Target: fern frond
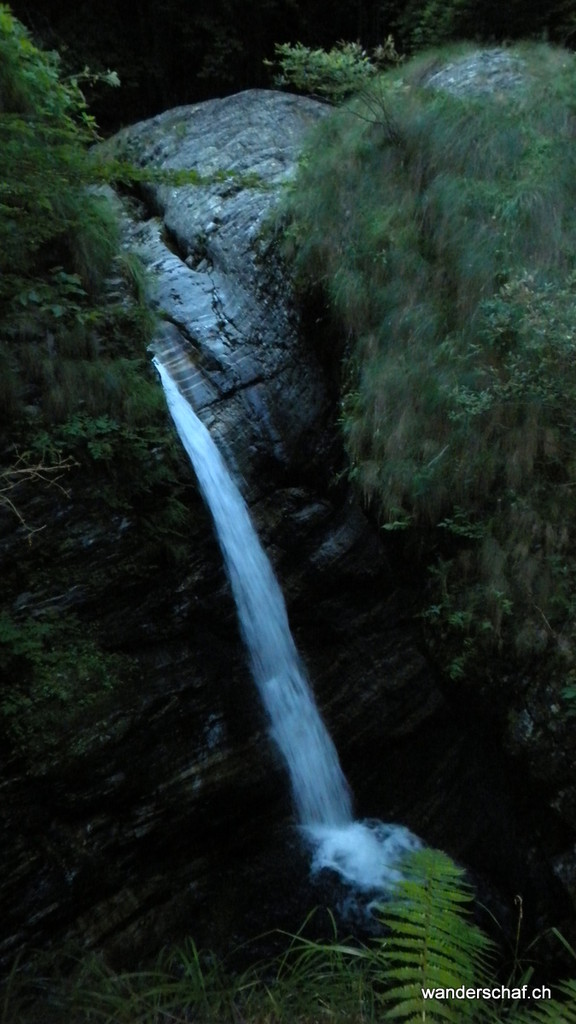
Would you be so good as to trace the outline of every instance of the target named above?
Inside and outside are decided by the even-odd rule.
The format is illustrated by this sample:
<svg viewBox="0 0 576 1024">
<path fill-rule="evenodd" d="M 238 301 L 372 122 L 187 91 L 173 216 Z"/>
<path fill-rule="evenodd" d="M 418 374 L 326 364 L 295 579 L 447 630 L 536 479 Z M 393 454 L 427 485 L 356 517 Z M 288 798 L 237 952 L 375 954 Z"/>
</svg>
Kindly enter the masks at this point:
<svg viewBox="0 0 576 1024">
<path fill-rule="evenodd" d="M 386 1004 L 385 1019 L 432 1024 L 479 1019 L 483 1008 L 479 1002 L 453 996 L 453 991 L 481 987 L 486 978 L 492 943 L 467 917 L 472 892 L 463 879 L 463 872 L 443 852 L 427 849 L 416 851 L 408 860 L 409 876 L 399 885 L 397 895 L 380 909 L 389 934 L 380 941 L 386 987 L 380 998 Z M 451 995 L 444 996 L 445 990 L 451 990 Z M 424 990 L 429 990 L 430 995 L 425 997 Z"/>
<path fill-rule="evenodd" d="M 562 999 L 556 998 L 540 1002 L 534 1009 L 521 1016 L 515 1024 L 576 1024 L 576 978 L 557 985 L 557 990 Z"/>
</svg>

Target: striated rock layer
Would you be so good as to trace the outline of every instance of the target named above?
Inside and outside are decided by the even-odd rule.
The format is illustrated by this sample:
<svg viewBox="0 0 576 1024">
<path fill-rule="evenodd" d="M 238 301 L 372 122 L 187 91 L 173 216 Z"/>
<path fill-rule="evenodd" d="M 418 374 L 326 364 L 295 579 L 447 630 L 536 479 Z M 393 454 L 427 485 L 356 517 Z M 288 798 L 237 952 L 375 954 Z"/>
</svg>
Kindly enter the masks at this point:
<svg viewBox="0 0 576 1024">
<path fill-rule="evenodd" d="M 314 324 L 302 324 L 265 220 L 292 175 L 306 132 L 327 109 L 305 98 L 256 91 L 172 111 L 126 130 L 108 144 L 113 153 L 156 168 L 238 172 L 200 186 L 150 185 L 126 215 L 126 244 L 140 252 L 154 279 L 154 301 L 162 315 L 154 346 L 217 439 L 242 489 L 287 598 L 291 625 L 357 800 L 357 814 L 401 822 L 493 881 L 505 920 L 519 891 L 534 922 L 556 921 L 561 890 L 548 863 L 562 839 L 499 749 L 489 716 L 483 708 L 450 707 L 419 649 L 413 582 L 391 552 L 386 560 L 378 536 L 340 480 L 343 463 L 335 426 L 337 410 L 318 357 Z M 120 961 L 134 960 L 186 934 L 221 947 L 271 926 L 298 927 L 308 909 L 328 894 L 306 886 L 306 862 L 291 827 L 287 785 L 250 680 L 218 547 L 189 473 L 195 514 L 185 568 L 147 563 L 133 525 L 119 516 L 103 524 L 77 476 L 69 497 L 52 499 L 43 540 L 47 584 L 17 596 L 33 617 L 49 602 L 69 606 L 117 652 L 129 654 L 139 665 L 139 675 L 87 731 L 85 744 L 56 751 L 48 763 L 4 765 L 0 949 L 6 961 L 20 949 L 67 941 L 103 949 Z M 65 533 L 69 590 L 51 584 L 50 553 Z M 106 576 L 95 601 L 89 580 L 96 564 Z M 7 532 L 2 549 L 5 566 L 15 559 L 15 539 Z M 241 175 L 258 174 L 257 185 Z"/>
</svg>

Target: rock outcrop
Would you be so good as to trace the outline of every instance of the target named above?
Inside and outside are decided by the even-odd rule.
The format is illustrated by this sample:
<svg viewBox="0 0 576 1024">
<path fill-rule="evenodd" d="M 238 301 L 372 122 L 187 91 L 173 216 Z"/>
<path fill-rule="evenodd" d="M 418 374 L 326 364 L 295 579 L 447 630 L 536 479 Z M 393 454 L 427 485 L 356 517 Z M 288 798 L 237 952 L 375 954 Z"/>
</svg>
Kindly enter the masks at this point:
<svg viewBox="0 0 576 1024">
<path fill-rule="evenodd" d="M 149 208 L 160 214 L 132 226 L 129 243 L 141 254 L 154 279 L 154 302 L 162 312 L 163 323 L 155 348 L 170 359 L 177 352 L 188 357 L 185 392 L 206 421 L 228 458 L 252 487 L 267 487 L 261 467 L 275 462 L 286 469 L 292 460 L 302 464 L 302 455 L 314 452 L 322 419 L 327 413 L 325 388 L 312 353 L 300 335 L 297 315 L 286 295 L 287 285 L 275 254 L 273 229 L 265 224 L 268 215 L 292 177 L 306 132 L 328 109 L 308 99 L 262 91 L 256 91 L 175 110 L 119 134 L 114 141 L 114 149 L 133 161 L 166 171 L 195 172 L 209 184 L 177 188 L 159 185 L 147 187 Z"/>
<path fill-rule="evenodd" d="M 562 893 L 547 864 L 554 832 L 495 743 L 486 710 L 450 707 L 419 648 L 412 582 L 403 567 L 384 557 L 378 535 L 338 477 L 343 465 L 335 424 L 337 413 L 309 327 L 303 326 L 278 259 L 268 215 L 292 175 L 307 130 L 327 109 L 309 100 L 270 92 L 252 92 L 169 112 L 121 133 L 108 148 L 146 167 L 197 172 L 209 179 L 204 185 L 147 184 L 126 222 L 126 244 L 140 252 L 154 279 L 154 300 L 162 315 L 154 348 L 171 366 L 226 456 L 241 485 L 286 595 L 293 629 L 362 814 L 400 821 L 495 881 L 504 906 L 521 890 L 535 922 L 546 922 Z M 87 729 L 85 745 L 56 751 L 48 764 L 4 765 L 1 952 L 7 960 L 19 950 L 72 939 L 82 947 L 102 947 L 119 960 L 136 959 L 187 933 L 218 946 L 280 922 L 295 927 L 316 896 L 305 888 L 306 864 L 292 832 L 285 779 L 253 691 L 217 546 L 189 472 L 196 513 L 185 568 L 151 565 L 135 574 L 131 568 L 138 537 L 121 516 L 99 525 L 77 479 L 69 497 L 53 499 L 45 533 L 46 588 L 18 595 L 33 617 L 46 601 L 72 602 L 82 620 L 106 635 L 112 652 L 130 652 L 140 672 L 103 718 Z M 75 588 L 57 595 L 50 582 L 50 551 L 65 531 L 69 539 L 65 564 Z M 110 575 L 96 605 L 80 580 L 97 563 Z M 301 894 L 279 905 L 279 892 L 298 867 Z M 4 536 L 4 560 L 15 559 L 15 540 Z"/>
<path fill-rule="evenodd" d="M 426 75 L 426 85 L 430 88 L 452 93 L 459 96 L 472 95 L 479 96 L 483 95 L 492 96 L 499 93 L 517 89 L 523 85 L 529 72 L 526 61 L 508 50 L 499 47 L 494 49 L 474 51 L 468 55 L 459 57 L 447 63 L 443 60 L 439 66 L 430 68 Z"/>
</svg>

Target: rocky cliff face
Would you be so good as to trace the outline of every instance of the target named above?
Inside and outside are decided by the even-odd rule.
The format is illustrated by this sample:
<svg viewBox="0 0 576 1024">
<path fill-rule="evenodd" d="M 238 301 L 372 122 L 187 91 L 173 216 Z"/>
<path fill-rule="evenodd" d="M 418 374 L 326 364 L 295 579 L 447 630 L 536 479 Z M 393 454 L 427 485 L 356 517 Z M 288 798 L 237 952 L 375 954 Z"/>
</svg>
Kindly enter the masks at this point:
<svg viewBox="0 0 576 1024">
<path fill-rule="evenodd" d="M 343 464 L 335 427 L 337 411 L 314 345 L 313 326 L 302 324 L 265 219 L 292 175 L 306 131 L 326 110 L 306 99 L 266 92 L 252 92 L 170 112 L 122 132 L 111 145 L 115 153 L 156 168 L 194 170 L 212 179 L 202 186 L 149 185 L 126 215 L 126 244 L 140 252 L 154 279 L 154 301 L 162 313 L 154 348 L 168 362 L 221 447 L 241 487 L 286 595 L 292 627 L 357 799 L 358 813 L 401 822 L 494 881 L 505 914 L 519 890 L 535 922 L 553 921 L 562 890 L 548 863 L 563 840 L 553 819 L 517 776 L 498 746 L 487 709 L 450 706 L 419 649 L 413 584 L 391 550 L 386 558 L 377 534 L 338 477 Z M 1 953 L 8 960 L 20 949 L 72 939 L 82 947 L 101 947 L 119 959 L 137 958 L 187 933 L 219 945 L 278 923 L 295 927 L 319 895 L 308 887 L 306 863 L 291 827 L 286 783 L 253 691 L 220 556 L 190 471 L 189 501 L 194 511 L 183 564 L 165 563 L 143 551 L 137 523 L 103 513 L 79 471 L 68 495 L 46 496 L 36 513 L 45 523 L 41 547 L 23 551 L 21 537 L 6 522 L 1 545 L 10 606 L 33 619 L 71 606 L 83 627 L 105 638 L 110 653 L 130 656 L 133 668 L 125 685 L 96 716 L 80 717 L 71 736 L 42 758 L 4 764 Z M 279 904 L 288 879 L 296 895 Z M 34 587 L 25 580 L 34 565 Z M 220 169 L 237 175 L 213 178 Z"/>
</svg>

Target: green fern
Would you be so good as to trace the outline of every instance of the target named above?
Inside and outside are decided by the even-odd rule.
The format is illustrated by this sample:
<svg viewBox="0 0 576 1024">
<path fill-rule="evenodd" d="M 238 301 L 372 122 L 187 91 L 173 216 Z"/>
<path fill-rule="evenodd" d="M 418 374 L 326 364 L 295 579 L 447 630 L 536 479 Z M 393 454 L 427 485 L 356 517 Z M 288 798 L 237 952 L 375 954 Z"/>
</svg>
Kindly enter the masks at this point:
<svg viewBox="0 0 576 1024">
<path fill-rule="evenodd" d="M 561 999 L 556 998 L 540 1002 L 535 1009 L 525 1013 L 520 1013 L 518 1017 L 513 1017 L 510 1024 L 576 1024 L 576 979 L 561 983 L 556 987 Z"/>
<path fill-rule="evenodd" d="M 479 1019 L 484 1009 L 480 1002 L 456 998 L 424 998 L 424 989 L 451 990 L 482 987 L 486 977 L 492 943 L 478 928 L 467 919 L 468 905 L 472 899 L 471 891 L 463 879 L 463 872 L 441 851 L 426 849 L 417 852 L 409 858 L 410 875 L 400 886 L 396 897 L 382 907 L 383 920 L 389 931 L 388 937 L 380 941 L 386 988 L 380 997 L 386 1004 L 385 1019 L 402 1019 L 411 1024 Z"/>
</svg>

